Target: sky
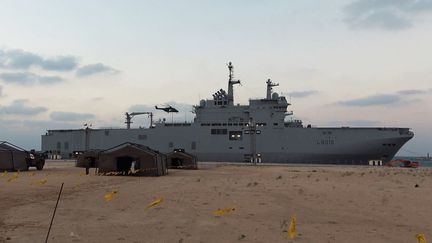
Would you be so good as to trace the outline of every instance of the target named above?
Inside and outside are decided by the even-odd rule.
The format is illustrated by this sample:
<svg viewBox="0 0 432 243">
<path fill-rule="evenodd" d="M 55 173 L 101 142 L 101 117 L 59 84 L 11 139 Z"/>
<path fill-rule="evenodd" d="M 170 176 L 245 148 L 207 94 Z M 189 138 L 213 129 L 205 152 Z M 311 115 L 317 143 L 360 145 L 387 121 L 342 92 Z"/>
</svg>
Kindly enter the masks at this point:
<svg viewBox="0 0 432 243">
<path fill-rule="evenodd" d="M 404 146 L 398 155 L 424 155 L 432 150 L 432 46 L 432 0 L 409 0 L 257 1 L 253 0 L 225 1 L 188 0 L 182 1 L 90 1 L 74 0 L 40 1 L 2 0 L 0 6 L 0 140 L 6 140 L 28 149 L 33 148 L 40 149 L 41 137 L 48 129 L 81 128 L 86 122 L 94 127 L 124 127 L 124 113 L 128 111 L 154 111 L 154 105 L 169 104 L 182 111 L 174 118 L 181 121 L 193 119 L 192 107 L 221 88 L 226 89 L 228 71 L 225 63 L 232 61 L 236 78 L 240 79 L 243 85 L 235 87 L 235 103 L 247 104 L 249 98 L 265 97 L 265 81 L 269 78 L 280 84 L 275 91 L 289 98 L 292 104 L 289 108 L 294 111 L 293 119 L 302 119 L 304 123 L 316 126 L 349 126 L 410 127 L 416 136 Z M 147 126 L 149 122 L 148 116 L 136 116 L 132 127 Z M 165 114 L 158 112 L 154 119 L 164 118 Z"/>
</svg>

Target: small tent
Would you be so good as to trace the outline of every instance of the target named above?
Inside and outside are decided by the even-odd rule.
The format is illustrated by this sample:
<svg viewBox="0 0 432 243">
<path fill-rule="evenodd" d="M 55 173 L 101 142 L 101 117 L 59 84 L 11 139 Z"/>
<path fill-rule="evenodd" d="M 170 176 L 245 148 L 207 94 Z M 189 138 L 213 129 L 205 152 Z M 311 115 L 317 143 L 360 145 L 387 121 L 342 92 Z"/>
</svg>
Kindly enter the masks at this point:
<svg viewBox="0 0 432 243">
<path fill-rule="evenodd" d="M 109 149 L 101 151 L 99 154 L 99 158 L 96 163 L 99 173 L 110 172 L 119 172 L 127 174 L 131 173 L 135 175 L 159 176 L 167 174 L 166 156 L 163 154 L 144 145 L 127 142 Z"/>
<path fill-rule="evenodd" d="M 77 156 L 76 167 L 80 167 L 85 168 L 87 165 L 88 163 L 89 168 L 97 168 L 97 163 L 99 159 L 99 155 L 102 150 L 88 150 L 81 154 L 80 154 Z"/>
<path fill-rule="evenodd" d="M 29 165 L 28 167 L 27 159 L 29 158 L 29 154 L 23 149 L 17 146 L 12 144 L 5 141 L 0 141 L 0 171 L 16 171 L 20 170 L 23 171 L 28 170 Z"/>
<path fill-rule="evenodd" d="M 188 153 L 183 150 L 175 150 L 172 152 L 167 154 L 168 168 L 171 169 L 196 169 L 198 168 L 197 163 L 197 157 L 194 155 Z"/>
</svg>

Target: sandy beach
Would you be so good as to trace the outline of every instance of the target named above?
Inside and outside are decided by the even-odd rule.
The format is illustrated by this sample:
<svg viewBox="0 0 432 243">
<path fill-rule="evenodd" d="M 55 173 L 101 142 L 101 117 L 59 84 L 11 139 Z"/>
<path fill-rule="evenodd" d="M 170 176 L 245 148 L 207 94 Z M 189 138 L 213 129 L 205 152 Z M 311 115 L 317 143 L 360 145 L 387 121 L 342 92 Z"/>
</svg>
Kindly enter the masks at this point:
<svg viewBox="0 0 432 243">
<path fill-rule="evenodd" d="M 0 174 L 0 242 L 44 242 L 61 184 L 65 183 L 48 242 L 370 242 L 417 242 L 415 235 L 422 232 L 432 240 L 432 192 L 432 168 L 413 169 L 351 166 L 256 166 L 203 164 L 200 170 L 170 170 L 169 175 L 160 177 L 109 176 L 83 175 L 84 169 L 75 167 L 71 162 L 55 162 L 49 161 L 43 171 L 31 170 L 27 172 Z M 287 229 L 293 214 L 297 219 L 295 239 L 288 239 Z M 213 216 L 213 211 L 225 208 L 236 209 L 221 216 Z M 118 191 L 109 202 L 105 201 L 104 196 L 114 190 Z M 146 209 L 147 205 L 159 198 L 163 198 L 162 203 Z"/>
</svg>

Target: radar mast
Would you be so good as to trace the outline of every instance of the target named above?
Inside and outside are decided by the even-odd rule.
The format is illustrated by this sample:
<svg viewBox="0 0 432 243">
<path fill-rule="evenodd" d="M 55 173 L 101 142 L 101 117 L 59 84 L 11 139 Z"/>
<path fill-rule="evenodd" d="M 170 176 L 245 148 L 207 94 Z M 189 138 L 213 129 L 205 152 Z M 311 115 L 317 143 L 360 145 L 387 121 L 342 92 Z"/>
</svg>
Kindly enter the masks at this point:
<svg viewBox="0 0 432 243">
<path fill-rule="evenodd" d="M 272 88 L 276 86 L 279 86 L 279 84 L 274 83 L 270 80 L 272 79 L 268 79 L 266 83 L 267 83 L 267 92 L 266 99 L 272 99 L 271 95 L 272 91 Z"/>
<path fill-rule="evenodd" d="M 228 65 L 229 71 L 229 76 L 228 93 L 228 103 L 230 104 L 234 104 L 234 98 L 233 85 L 236 84 L 240 84 L 240 80 L 234 80 L 234 68 L 231 61 L 230 63 L 229 61 Z"/>
</svg>

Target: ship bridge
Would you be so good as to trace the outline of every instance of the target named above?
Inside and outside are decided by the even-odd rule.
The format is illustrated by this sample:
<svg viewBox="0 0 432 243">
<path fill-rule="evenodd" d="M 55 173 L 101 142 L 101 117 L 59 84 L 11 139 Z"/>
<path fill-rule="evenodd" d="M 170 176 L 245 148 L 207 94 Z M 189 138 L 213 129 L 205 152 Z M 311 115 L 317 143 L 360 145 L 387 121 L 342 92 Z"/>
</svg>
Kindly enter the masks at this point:
<svg viewBox="0 0 432 243">
<path fill-rule="evenodd" d="M 248 105 L 234 105 L 234 91 L 233 86 L 236 84 L 240 84 L 240 80 L 234 80 L 233 67 L 231 61 L 228 65 L 229 71 L 228 92 L 222 89 L 219 90 L 213 94 L 213 99 L 201 100 L 199 105 L 194 106 L 196 116 L 194 122 L 199 123 L 203 126 L 211 126 L 235 124 L 245 125 L 251 122 L 262 125 L 273 124 L 284 124 L 285 117 L 293 113 L 287 113 L 287 107 L 290 105 L 284 96 L 279 96 L 278 93 L 272 92 L 273 87 L 280 85 L 273 83 L 269 78 L 267 81 L 267 88 L 266 97 L 263 99 L 250 99 Z"/>
</svg>

